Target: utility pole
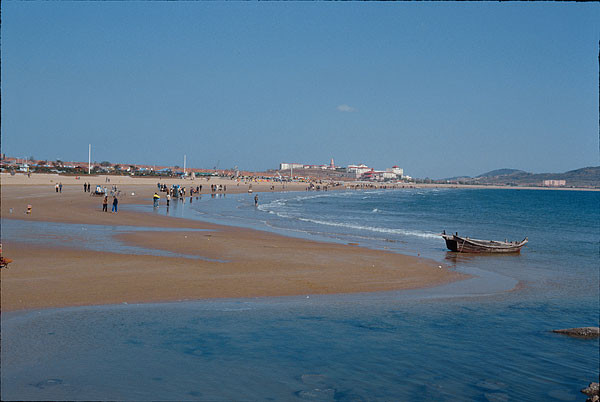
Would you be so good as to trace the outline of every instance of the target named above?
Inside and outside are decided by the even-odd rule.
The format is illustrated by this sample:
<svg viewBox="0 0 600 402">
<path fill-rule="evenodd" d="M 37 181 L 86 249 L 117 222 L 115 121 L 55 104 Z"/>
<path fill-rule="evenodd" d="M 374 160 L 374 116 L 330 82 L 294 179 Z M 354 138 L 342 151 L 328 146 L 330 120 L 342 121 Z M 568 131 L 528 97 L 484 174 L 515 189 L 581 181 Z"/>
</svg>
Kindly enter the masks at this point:
<svg viewBox="0 0 600 402">
<path fill-rule="evenodd" d="M 89 144 L 89 148 L 88 161 L 88 175 L 91 174 L 91 144 Z"/>
<path fill-rule="evenodd" d="M 290 167 L 290 182 L 293 181 L 293 165 L 291 162 Z"/>
<path fill-rule="evenodd" d="M 186 174 L 186 155 L 184 155 L 184 177 Z"/>
</svg>

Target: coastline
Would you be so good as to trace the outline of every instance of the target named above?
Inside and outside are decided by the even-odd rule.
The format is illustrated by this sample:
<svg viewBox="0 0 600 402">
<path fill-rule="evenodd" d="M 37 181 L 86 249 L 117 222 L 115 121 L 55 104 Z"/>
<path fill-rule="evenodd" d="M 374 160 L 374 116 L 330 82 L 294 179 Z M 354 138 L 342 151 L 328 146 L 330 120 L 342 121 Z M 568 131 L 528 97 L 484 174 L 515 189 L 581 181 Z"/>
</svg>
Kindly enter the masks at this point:
<svg viewBox="0 0 600 402">
<path fill-rule="evenodd" d="M 227 193 L 239 193 L 248 191 L 248 185 L 242 181 L 238 187 L 236 181 L 220 177 L 211 177 L 209 181 L 200 177 L 194 180 L 165 177 L 139 177 L 106 175 L 78 176 L 68 176 L 53 174 L 34 173 L 29 177 L 21 172 L 13 176 L 2 171 L 0 178 L 3 186 L 13 186 L 54 185 L 61 182 L 65 185 L 73 185 L 82 186 L 84 182 L 89 182 L 93 185 L 98 184 L 109 187 L 114 184 L 131 186 L 138 185 L 153 185 L 159 181 L 168 185 L 177 184 L 184 186 L 197 185 L 224 184 L 228 186 Z M 442 188 L 465 189 L 500 189 L 566 191 L 600 191 L 600 188 L 580 187 L 552 187 L 530 186 L 496 185 L 477 185 L 433 183 L 399 183 L 394 185 L 374 182 L 370 184 L 378 186 L 388 186 L 388 188 Z M 282 183 L 259 180 L 251 183 L 253 191 L 258 192 L 287 191 L 305 191 L 308 183 L 302 182 Z M 349 181 L 351 182 L 339 182 L 343 185 L 333 189 L 345 189 L 349 186 L 359 183 L 364 184 L 368 182 Z M 210 193 L 203 190 L 203 194 Z M 107 177 L 111 182 L 106 182 Z M 275 189 L 271 190 L 272 185 Z"/>
<path fill-rule="evenodd" d="M 9 269 L 2 269 L 2 311 L 8 311 L 88 305 L 171 301 L 216 298 L 260 297 L 373 292 L 431 287 L 467 278 L 469 276 L 452 271 L 432 260 L 354 246 L 298 239 L 261 231 L 213 224 L 140 212 L 122 211 L 115 214 L 101 212 L 99 197 L 91 197 L 82 190 L 82 181 L 76 185 L 63 182 L 62 193 L 57 194 L 51 185 L 5 185 L 2 181 L 2 218 L 84 225 L 120 225 L 163 228 L 161 233 L 139 231 L 117 235 L 116 239 L 126 244 L 208 258 L 221 261 L 147 255 L 131 255 L 112 252 L 27 244 L 16 241 L 3 241 L 4 255 L 14 260 Z M 150 199 L 156 188 L 154 179 L 151 184 L 119 185 L 127 195 L 121 199 L 121 204 L 139 204 Z M 256 191 L 270 191 L 271 183 L 252 183 Z M 247 188 L 228 185 L 228 192 L 246 192 Z M 27 204 L 32 204 L 32 215 L 24 214 Z M 201 229 L 206 230 L 185 232 L 181 229 Z M 169 233 L 169 228 L 178 229 Z"/>
</svg>

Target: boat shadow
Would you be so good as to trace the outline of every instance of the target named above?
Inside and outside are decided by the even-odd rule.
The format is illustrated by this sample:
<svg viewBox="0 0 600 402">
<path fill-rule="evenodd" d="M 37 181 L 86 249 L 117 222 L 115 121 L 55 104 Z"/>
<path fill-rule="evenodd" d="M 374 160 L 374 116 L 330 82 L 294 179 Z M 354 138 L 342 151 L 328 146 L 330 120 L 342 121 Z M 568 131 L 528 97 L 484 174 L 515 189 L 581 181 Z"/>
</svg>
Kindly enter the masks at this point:
<svg viewBox="0 0 600 402">
<path fill-rule="evenodd" d="M 498 259 L 502 258 L 505 259 L 515 259 L 521 257 L 521 253 L 464 253 L 452 251 L 447 251 L 444 258 L 449 264 L 454 265 L 461 263 L 469 262 L 477 260 L 489 258 Z"/>
</svg>

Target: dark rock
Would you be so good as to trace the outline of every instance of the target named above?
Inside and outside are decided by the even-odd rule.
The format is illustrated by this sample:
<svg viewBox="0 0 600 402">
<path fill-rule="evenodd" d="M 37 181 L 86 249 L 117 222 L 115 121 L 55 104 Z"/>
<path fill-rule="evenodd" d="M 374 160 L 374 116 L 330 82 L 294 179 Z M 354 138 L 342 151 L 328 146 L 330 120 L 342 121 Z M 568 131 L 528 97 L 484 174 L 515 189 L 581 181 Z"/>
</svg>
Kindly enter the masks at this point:
<svg viewBox="0 0 600 402">
<path fill-rule="evenodd" d="M 591 397 L 596 396 L 600 396 L 600 384 L 597 382 L 592 382 L 588 387 L 581 390 L 581 392 Z"/>
<path fill-rule="evenodd" d="M 600 336 L 600 327 L 581 327 L 577 328 L 573 328 L 554 330 L 551 332 L 563 334 L 574 337 L 585 338 L 595 338 Z"/>
</svg>

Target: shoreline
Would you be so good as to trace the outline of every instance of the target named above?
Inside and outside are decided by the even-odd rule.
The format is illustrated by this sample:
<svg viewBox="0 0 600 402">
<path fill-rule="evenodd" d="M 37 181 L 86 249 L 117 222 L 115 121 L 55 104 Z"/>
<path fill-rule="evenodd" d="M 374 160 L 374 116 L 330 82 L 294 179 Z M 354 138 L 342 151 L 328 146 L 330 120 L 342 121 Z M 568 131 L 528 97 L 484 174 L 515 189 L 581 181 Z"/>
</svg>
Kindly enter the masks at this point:
<svg viewBox="0 0 600 402">
<path fill-rule="evenodd" d="M 67 186 L 74 185 L 82 186 L 84 182 L 90 182 L 94 185 L 99 184 L 108 186 L 115 185 L 152 185 L 158 182 L 164 183 L 168 185 L 177 184 L 184 186 L 197 185 L 210 186 L 210 184 L 224 184 L 228 186 L 228 193 L 239 193 L 248 191 L 248 184 L 252 184 L 253 191 L 258 192 L 291 191 L 305 191 L 308 184 L 307 182 L 288 182 L 284 183 L 260 180 L 256 182 L 250 181 L 241 181 L 239 187 L 236 180 L 214 176 L 208 180 L 202 176 L 194 180 L 165 177 L 140 177 L 104 175 L 80 176 L 38 173 L 34 173 L 29 177 L 23 173 L 18 173 L 13 176 L 5 172 L 1 172 L 0 177 L 3 186 L 13 186 L 54 185 L 60 182 Z M 337 182 L 342 184 L 328 191 L 351 189 L 350 186 L 360 184 L 377 186 L 378 189 L 385 185 L 389 189 L 427 188 L 478 189 L 544 190 L 569 191 L 600 191 L 600 188 L 582 187 L 554 187 L 532 186 L 493 185 L 475 184 L 471 185 L 463 184 L 429 183 L 397 183 L 393 184 L 387 183 L 351 181 L 323 180 L 327 182 Z M 111 182 L 106 182 L 107 177 Z M 271 190 L 272 185 L 275 189 Z"/>
<path fill-rule="evenodd" d="M 2 311 L 10 311 L 90 305 L 161 302 L 223 298 L 292 296 L 316 294 L 346 294 L 426 288 L 465 279 L 470 276 L 452 271 L 432 260 L 361 247 L 299 239 L 261 231 L 179 218 L 159 216 L 144 212 L 124 211 L 114 214 L 100 212 L 100 198 L 90 197 L 79 187 L 65 185 L 62 193 L 56 194 L 50 186 L 4 186 L 2 193 L 2 218 L 42 222 L 152 227 L 166 229 L 161 233 L 139 231 L 113 236 L 118 240 L 128 245 L 229 261 L 218 262 L 176 257 L 119 254 L 110 252 L 26 244 L 13 240 L 3 241 L 4 255 L 14 260 L 9 269 L 2 269 Z M 156 186 L 135 184 L 122 189 L 137 195 L 123 197 L 122 204 L 138 204 L 151 198 Z M 31 215 L 24 214 L 24 208 L 30 202 L 34 208 Z M 200 232 L 185 232 L 185 228 L 209 230 Z M 179 229 L 170 234 L 168 228 Z"/>
</svg>

